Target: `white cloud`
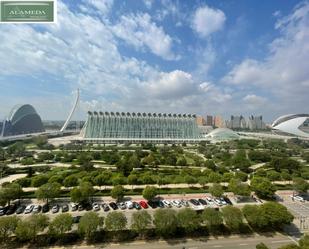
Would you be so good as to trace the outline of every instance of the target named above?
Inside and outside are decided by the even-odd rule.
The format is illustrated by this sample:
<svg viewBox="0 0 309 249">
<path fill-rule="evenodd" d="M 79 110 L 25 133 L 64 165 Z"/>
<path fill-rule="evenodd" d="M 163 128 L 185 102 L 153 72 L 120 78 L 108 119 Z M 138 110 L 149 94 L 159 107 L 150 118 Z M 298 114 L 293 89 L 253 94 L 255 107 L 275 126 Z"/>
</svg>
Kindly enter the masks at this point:
<svg viewBox="0 0 309 249">
<path fill-rule="evenodd" d="M 177 99 L 187 96 L 191 95 L 197 92 L 197 88 L 192 78 L 192 75 L 180 70 L 176 70 L 168 73 L 160 73 L 157 78 L 155 78 L 151 81 L 146 83 L 145 91 L 150 95 L 160 98 L 164 98 Z"/>
<path fill-rule="evenodd" d="M 153 2 L 153 0 L 143 0 L 143 1 L 145 5 L 148 9 L 151 9 Z"/>
<path fill-rule="evenodd" d="M 172 51 L 172 39 L 169 35 L 165 33 L 162 27 L 157 26 L 155 22 L 152 21 L 150 15 L 146 13 L 142 14 L 141 13 L 135 15 L 121 16 L 120 20 L 112 29 L 117 36 L 128 43 L 128 44 L 133 45 L 136 49 L 140 49 L 147 48 L 154 54 L 163 58 L 167 60 L 172 60 L 179 59 L 179 57 L 175 56 Z"/>
<path fill-rule="evenodd" d="M 258 96 L 254 94 L 249 94 L 247 95 L 243 98 L 243 100 L 244 102 L 251 105 L 255 107 L 259 107 L 264 104 L 266 103 L 266 98 L 259 96 Z"/>
<path fill-rule="evenodd" d="M 224 82 L 237 85 L 245 88 L 254 90 L 259 89 L 271 96 L 272 100 L 272 104 L 271 108 L 283 113 L 308 111 L 307 105 L 303 105 L 308 101 L 309 73 L 309 28 L 309 3 L 302 3 L 296 7 L 292 14 L 277 21 L 276 27 L 282 35 L 269 44 L 269 55 L 263 60 L 246 59 L 239 64 L 234 66 L 232 70 L 223 78 Z M 265 111 L 271 111 L 270 109 Z"/>
<path fill-rule="evenodd" d="M 222 29 L 226 19 L 224 12 L 219 9 L 217 9 L 211 8 L 205 5 L 206 6 L 200 7 L 198 8 L 194 14 L 192 25 L 192 27 L 198 34 L 200 36 L 204 38 L 217 31 Z"/>
</svg>

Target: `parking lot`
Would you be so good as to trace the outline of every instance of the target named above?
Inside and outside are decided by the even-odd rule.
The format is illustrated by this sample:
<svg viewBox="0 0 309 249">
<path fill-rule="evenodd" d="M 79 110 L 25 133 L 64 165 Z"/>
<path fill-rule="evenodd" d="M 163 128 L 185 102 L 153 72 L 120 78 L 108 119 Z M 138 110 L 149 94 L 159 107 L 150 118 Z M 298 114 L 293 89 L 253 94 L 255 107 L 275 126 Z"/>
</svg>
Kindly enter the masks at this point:
<svg viewBox="0 0 309 249">
<path fill-rule="evenodd" d="M 152 215 L 157 209 L 164 208 L 168 208 L 178 210 L 184 208 L 190 208 L 197 211 L 201 211 L 209 207 L 218 209 L 226 205 L 232 205 L 232 204 L 229 198 L 215 198 L 205 195 L 200 195 L 199 198 L 192 198 L 190 197 L 179 199 L 169 197 L 156 199 L 156 201 L 151 202 L 141 199 L 127 199 L 126 201 L 117 203 L 111 200 L 95 199 L 92 203 L 76 204 L 63 200 L 55 201 L 47 206 L 42 203 L 38 203 L 35 199 L 31 202 L 28 201 L 22 202 L 20 206 L 0 208 L 0 215 L 10 215 L 17 214 L 20 218 L 25 218 L 34 213 L 43 213 L 47 215 L 52 219 L 61 213 L 69 213 L 74 217 L 81 216 L 90 211 L 95 211 L 101 216 L 107 216 L 108 213 L 115 211 L 123 212 L 126 216 L 130 225 L 132 214 L 138 210 L 147 210 Z"/>
<path fill-rule="evenodd" d="M 280 203 L 287 207 L 288 209 L 294 216 L 295 217 L 294 222 L 295 225 L 302 230 L 306 230 L 309 229 L 309 203 L 308 198 L 306 201 L 306 197 L 303 201 L 301 201 L 296 198 L 292 198 L 293 194 L 292 190 L 289 192 L 279 193 L 278 195 L 280 198 Z"/>
</svg>

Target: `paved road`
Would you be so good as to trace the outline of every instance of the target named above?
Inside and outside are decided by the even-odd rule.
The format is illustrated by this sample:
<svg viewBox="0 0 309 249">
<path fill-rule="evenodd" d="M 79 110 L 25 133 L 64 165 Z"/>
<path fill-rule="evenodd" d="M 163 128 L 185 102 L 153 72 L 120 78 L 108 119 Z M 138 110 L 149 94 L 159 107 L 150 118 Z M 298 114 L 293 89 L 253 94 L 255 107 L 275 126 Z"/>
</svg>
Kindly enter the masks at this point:
<svg viewBox="0 0 309 249">
<path fill-rule="evenodd" d="M 257 235 L 248 237 L 233 236 L 227 237 L 212 238 L 188 239 L 168 241 L 158 240 L 160 241 L 150 242 L 138 241 L 130 243 L 112 244 L 105 244 L 93 246 L 86 245 L 70 247 L 70 248 L 83 249 L 103 248 L 106 249 L 145 249 L 143 248 L 152 249 L 181 249 L 184 247 L 187 249 L 200 249 L 209 248 L 244 249 L 255 249 L 256 244 L 262 242 L 271 248 L 277 248 L 280 246 L 285 245 L 290 243 L 294 243 L 294 241 L 288 237 L 280 234 L 272 236 L 261 236 Z M 51 247 L 54 249 L 58 249 L 60 247 Z"/>
</svg>

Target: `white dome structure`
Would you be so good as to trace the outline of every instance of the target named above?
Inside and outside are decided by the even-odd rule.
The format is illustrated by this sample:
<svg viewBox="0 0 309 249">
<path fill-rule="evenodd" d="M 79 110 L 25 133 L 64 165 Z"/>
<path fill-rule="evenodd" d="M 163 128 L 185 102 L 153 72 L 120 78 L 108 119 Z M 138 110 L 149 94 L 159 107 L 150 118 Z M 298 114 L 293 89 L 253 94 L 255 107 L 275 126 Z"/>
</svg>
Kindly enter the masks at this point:
<svg viewBox="0 0 309 249">
<path fill-rule="evenodd" d="M 291 114 L 289 115 L 285 115 L 278 118 L 272 123 L 272 127 L 275 131 L 276 130 L 296 136 L 309 138 L 309 114 Z"/>
<path fill-rule="evenodd" d="M 215 129 L 208 134 L 207 133 L 206 138 L 210 138 L 212 140 L 222 141 L 231 140 L 239 139 L 240 137 L 237 133 L 230 129 L 226 128 L 219 128 Z"/>
</svg>

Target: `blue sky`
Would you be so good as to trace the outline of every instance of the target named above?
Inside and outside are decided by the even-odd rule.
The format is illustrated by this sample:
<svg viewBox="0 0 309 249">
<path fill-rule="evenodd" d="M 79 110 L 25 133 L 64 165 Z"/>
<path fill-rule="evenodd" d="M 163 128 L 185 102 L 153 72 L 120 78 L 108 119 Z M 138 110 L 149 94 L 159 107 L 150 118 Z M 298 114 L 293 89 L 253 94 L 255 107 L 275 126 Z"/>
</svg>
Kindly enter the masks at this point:
<svg viewBox="0 0 309 249">
<path fill-rule="evenodd" d="M 245 0 L 207 1 L 199 0 L 183 1 L 153 0 L 93 0 L 71 1 L 58 1 L 58 20 L 56 24 L 0 24 L 0 100 L 0 118 L 5 117 L 14 104 L 27 103 L 33 104 L 44 119 L 64 119 L 69 111 L 74 98 L 74 90 L 81 88 L 81 101 L 77 117 L 84 118 L 87 110 L 157 112 L 188 113 L 221 115 L 227 119 L 230 115 L 263 115 L 268 122 L 283 114 L 308 112 L 309 84 L 309 3 L 305 1 L 285 0 L 261 1 Z"/>
</svg>

